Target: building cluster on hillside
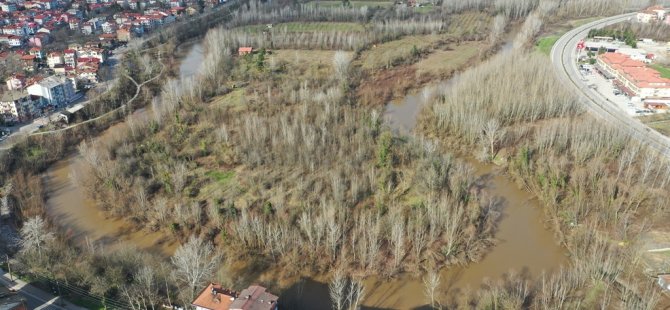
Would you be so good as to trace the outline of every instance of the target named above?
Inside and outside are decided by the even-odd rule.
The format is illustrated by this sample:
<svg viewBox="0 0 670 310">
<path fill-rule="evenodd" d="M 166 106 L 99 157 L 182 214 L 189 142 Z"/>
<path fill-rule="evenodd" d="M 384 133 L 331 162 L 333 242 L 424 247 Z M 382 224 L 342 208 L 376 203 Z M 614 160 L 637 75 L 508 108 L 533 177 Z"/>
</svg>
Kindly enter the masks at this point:
<svg viewBox="0 0 670 310">
<path fill-rule="evenodd" d="M 76 0 L 72 2 L 65 0 L 0 0 L 0 43 L 4 43 L 11 47 L 18 47 L 31 46 L 42 47 L 53 41 L 52 32 L 61 28 L 65 27 L 79 34 L 88 35 L 110 34 L 120 41 L 127 41 L 136 36 L 140 36 L 147 31 L 169 24 L 186 14 L 195 14 L 200 11 L 198 1 L 194 0 L 150 0 L 146 1 L 110 0 Z M 211 0 L 205 3 L 212 7 L 219 4 L 218 0 Z"/>
<path fill-rule="evenodd" d="M 667 11 L 663 6 L 657 5 L 658 6 L 653 6 L 646 9 L 637 13 L 637 21 L 640 23 L 664 23 L 670 25 L 670 16 Z"/>
<path fill-rule="evenodd" d="M 5 122 L 26 122 L 42 115 L 48 111 L 65 106 L 77 98 L 75 90 L 75 84 L 72 79 L 62 75 L 55 75 L 44 78 L 37 77 L 29 79 L 19 75 L 16 75 L 6 81 L 9 87 L 12 83 L 10 90 L 6 91 L 0 95 L 0 115 Z M 17 85 L 22 85 L 23 87 L 16 88 Z"/>
<path fill-rule="evenodd" d="M 670 104 L 670 79 L 662 77 L 660 72 L 650 67 L 644 62 L 636 60 L 625 54 L 608 52 L 597 57 L 597 69 L 608 78 L 613 80 L 614 85 L 630 97 L 637 97 L 642 100 L 645 106 L 649 108 L 662 109 L 667 109 Z"/>
<path fill-rule="evenodd" d="M 211 283 L 200 293 L 192 303 L 192 306 L 197 310 L 278 310 L 278 297 L 270 293 L 263 287 L 255 285 L 250 286 L 239 293 L 225 288 L 218 284 Z"/>
<path fill-rule="evenodd" d="M 101 66 L 105 65 L 112 50 L 122 44 L 187 16 L 211 9 L 225 2 L 225 0 L 23 0 L 0 0 L 0 62 L 9 72 L 3 76 L 7 89 L 0 89 L 0 115 L 5 121 L 14 122 L 28 121 L 53 108 L 59 108 L 73 101 L 75 89 L 90 87 L 100 81 Z M 53 44 L 56 40 L 63 40 L 56 48 Z"/>
</svg>

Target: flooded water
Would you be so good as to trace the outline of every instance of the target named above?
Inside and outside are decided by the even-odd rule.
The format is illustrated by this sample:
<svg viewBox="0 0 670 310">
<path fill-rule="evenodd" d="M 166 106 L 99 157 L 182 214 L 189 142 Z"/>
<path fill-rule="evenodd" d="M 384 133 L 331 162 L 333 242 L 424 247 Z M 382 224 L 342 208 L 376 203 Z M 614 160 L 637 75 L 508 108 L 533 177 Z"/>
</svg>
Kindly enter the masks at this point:
<svg viewBox="0 0 670 310">
<path fill-rule="evenodd" d="M 544 227 L 542 211 L 538 202 L 528 193 L 520 189 L 507 178 L 496 173 L 493 166 L 470 162 L 486 187 L 488 192 L 503 199 L 502 217 L 496 235 L 498 242 L 481 261 L 462 267 L 450 267 L 441 271 L 441 290 L 450 299 L 466 290 L 476 290 L 488 280 L 498 280 L 512 271 L 528 280 L 536 280 L 545 272 L 555 271 L 567 261 L 565 250 L 557 244 L 551 232 Z M 364 304 L 370 308 L 413 309 L 427 305 L 422 280 L 406 275 L 396 279 L 390 280 L 370 278 L 366 282 L 366 287 L 370 289 Z"/>
<path fill-rule="evenodd" d="M 536 280 L 545 272 L 549 273 L 556 270 L 567 261 L 566 250 L 556 243 L 553 235 L 543 224 L 543 214 L 539 202 L 529 193 L 520 189 L 517 185 L 507 178 L 495 172 L 495 166 L 485 165 L 473 160 L 468 162 L 474 167 L 482 185 L 488 192 L 502 200 L 502 214 L 496 235 L 497 243 L 481 261 L 463 267 L 457 266 L 446 268 L 441 271 L 441 296 L 452 298 L 466 290 L 476 290 L 489 280 L 495 281 L 512 272 L 527 280 Z M 406 274 L 394 279 L 370 277 L 365 281 L 366 295 L 363 305 L 369 309 L 424 309 L 428 304 L 424 292 L 424 286 L 421 279 Z M 389 126 L 397 133 L 405 135 L 410 134 L 416 124 L 417 117 L 425 103 L 426 98 L 430 98 L 435 91 L 436 87 L 430 87 L 424 91 L 409 95 L 402 100 L 390 103 L 385 107 L 384 116 Z M 322 294 L 322 303 L 312 304 L 306 303 L 315 298 L 298 301 L 297 305 L 301 308 L 307 309 L 324 306 L 323 299 L 328 300 L 326 283 L 309 280 L 288 290 L 287 294 L 310 292 Z M 443 89 L 452 85 L 453 81 L 440 84 L 437 88 Z M 303 283 L 309 283 L 310 288 L 305 288 Z"/>
<path fill-rule="evenodd" d="M 81 155 L 76 152 L 52 166 L 42 177 L 48 194 L 46 205 L 47 215 L 72 238 L 81 244 L 91 242 L 104 247 L 117 247 L 121 245 L 130 245 L 138 248 L 169 255 L 173 253 L 177 246 L 175 242 L 170 243 L 165 235 L 160 232 L 151 232 L 146 227 L 124 220 L 107 217 L 92 200 L 88 199 L 83 188 L 78 184 L 77 179 L 84 175 L 85 164 Z M 181 78 L 188 78 L 196 74 L 200 68 L 203 58 L 202 44 L 194 43 L 186 55 L 179 68 Z M 121 122 L 105 130 L 95 141 L 104 144 L 111 142 L 124 132 L 127 126 L 125 122 Z M 134 112 L 132 116 L 141 121 L 146 110 L 142 109 Z"/>
<path fill-rule="evenodd" d="M 519 189 L 513 182 L 495 172 L 492 166 L 471 162 L 488 191 L 504 200 L 502 215 L 496 237 L 499 241 L 481 261 L 467 266 L 446 268 L 441 273 L 442 291 L 450 296 L 458 294 L 467 288 L 476 289 L 488 279 L 494 280 L 513 270 L 530 280 L 536 279 L 545 271 L 555 270 L 566 261 L 565 252 L 555 241 L 550 231 L 542 223 L 543 216 L 538 202 L 528 193 Z M 124 220 L 109 218 L 85 195 L 85 191 L 72 179 L 82 174 L 84 168 L 83 157 L 75 153 L 51 167 L 43 177 L 48 192 L 47 211 L 50 218 L 68 232 L 71 237 L 82 243 L 89 241 L 111 247 L 128 244 L 139 248 L 170 255 L 178 245 L 168 242 L 162 233 L 138 228 L 136 224 Z M 363 303 L 365 309 L 415 309 L 425 307 L 427 302 L 422 281 L 408 274 L 390 280 L 371 277 L 366 280 L 366 297 Z M 296 309 L 329 309 L 329 300 L 326 280 L 302 279 L 283 292 L 282 297 L 285 303 Z M 387 105 L 384 115 L 389 125 L 400 134 L 410 134 L 426 98 L 430 97 L 433 91 L 429 90 L 409 95 L 403 100 Z M 185 78 L 191 77 L 199 71 L 203 57 L 203 46 L 197 42 L 189 50 L 180 66 L 180 77 Z M 109 128 L 96 140 L 103 143 L 110 141 L 124 130 L 125 122 Z M 450 86 L 449 82 L 432 89 Z"/>
<path fill-rule="evenodd" d="M 188 49 L 186 55 L 181 61 L 179 69 L 181 79 L 182 78 L 188 78 L 193 76 L 200 71 L 204 57 L 204 48 L 202 44 L 198 42 L 194 42 L 196 43 L 184 44 L 179 48 L 184 49 Z"/>
</svg>

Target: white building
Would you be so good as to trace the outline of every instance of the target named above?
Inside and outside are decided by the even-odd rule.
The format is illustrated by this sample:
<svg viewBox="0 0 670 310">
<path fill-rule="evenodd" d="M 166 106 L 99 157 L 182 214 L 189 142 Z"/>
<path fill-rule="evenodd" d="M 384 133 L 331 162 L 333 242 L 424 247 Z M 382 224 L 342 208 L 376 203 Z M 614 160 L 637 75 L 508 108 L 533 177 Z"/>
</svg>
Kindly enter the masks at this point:
<svg viewBox="0 0 670 310">
<path fill-rule="evenodd" d="M 58 65 L 62 65 L 64 64 L 64 60 L 63 55 L 59 52 L 53 52 L 48 54 L 47 59 L 47 63 L 48 67 L 53 68 L 57 66 Z"/>
<path fill-rule="evenodd" d="M 17 10 L 16 4 L 7 2 L 0 4 L 0 8 L 3 12 L 7 12 L 9 13 L 13 12 Z"/>
<path fill-rule="evenodd" d="M 42 104 L 46 105 L 61 106 L 68 104 L 73 98 L 75 94 L 74 84 L 68 78 L 61 76 L 50 76 L 37 83 L 32 85 L 27 88 L 29 95 L 40 96 Z"/>
<path fill-rule="evenodd" d="M 619 48 L 616 52 L 630 57 L 633 60 L 640 61 L 648 64 L 651 63 L 652 58 L 650 60 L 647 56 L 649 55 L 645 51 L 641 49 L 631 48 Z"/>
<path fill-rule="evenodd" d="M 637 21 L 640 23 L 650 23 L 664 20 L 666 15 L 666 10 L 661 6 L 655 6 L 647 8 L 643 11 L 637 13 Z"/>
<path fill-rule="evenodd" d="M 4 93 L 0 99 L 0 115 L 5 122 L 14 122 L 31 120 L 36 110 L 34 103 L 28 93 L 17 91 L 9 91 Z"/>
</svg>

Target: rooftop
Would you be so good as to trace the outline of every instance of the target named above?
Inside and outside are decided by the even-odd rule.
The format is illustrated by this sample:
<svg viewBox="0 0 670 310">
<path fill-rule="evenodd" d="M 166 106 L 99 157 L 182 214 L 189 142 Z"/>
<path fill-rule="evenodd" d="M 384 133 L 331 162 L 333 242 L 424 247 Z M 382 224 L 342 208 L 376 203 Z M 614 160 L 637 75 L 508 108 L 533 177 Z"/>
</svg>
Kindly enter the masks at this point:
<svg viewBox="0 0 670 310">
<path fill-rule="evenodd" d="M 670 88 L 670 79 L 663 78 L 660 73 L 656 70 L 646 66 L 646 64 L 642 62 L 633 60 L 627 55 L 616 53 L 606 53 L 599 56 L 601 60 L 619 72 L 636 85 L 641 88 Z"/>
<path fill-rule="evenodd" d="M 17 100 L 21 98 L 28 97 L 29 95 L 27 92 L 23 91 L 13 90 L 9 90 L 11 91 L 6 91 L 0 95 L 0 102 L 11 102 Z"/>
<path fill-rule="evenodd" d="M 207 309 L 216 310 L 229 310 L 231 305 L 237 294 L 236 292 L 224 288 L 219 284 L 210 283 L 200 294 L 192 303 L 192 305 L 200 307 Z"/>
<path fill-rule="evenodd" d="M 276 308 L 278 297 L 266 291 L 266 288 L 257 285 L 253 285 L 245 289 L 240 293 L 239 298 L 232 303 L 230 307 L 231 310 L 271 310 Z"/>
</svg>

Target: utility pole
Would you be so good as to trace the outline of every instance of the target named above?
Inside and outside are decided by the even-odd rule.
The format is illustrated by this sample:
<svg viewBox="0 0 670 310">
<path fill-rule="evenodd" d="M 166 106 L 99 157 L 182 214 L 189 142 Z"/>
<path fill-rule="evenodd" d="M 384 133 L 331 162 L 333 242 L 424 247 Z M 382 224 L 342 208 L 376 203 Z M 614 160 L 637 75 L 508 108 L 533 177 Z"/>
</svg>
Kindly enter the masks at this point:
<svg viewBox="0 0 670 310">
<path fill-rule="evenodd" d="M 8 254 L 6 254 L 6 260 L 9 276 L 10 274 L 10 281 L 13 283 L 14 282 L 13 277 L 11 271 L 10 261 L 9 258 Z"/>
</svg>

